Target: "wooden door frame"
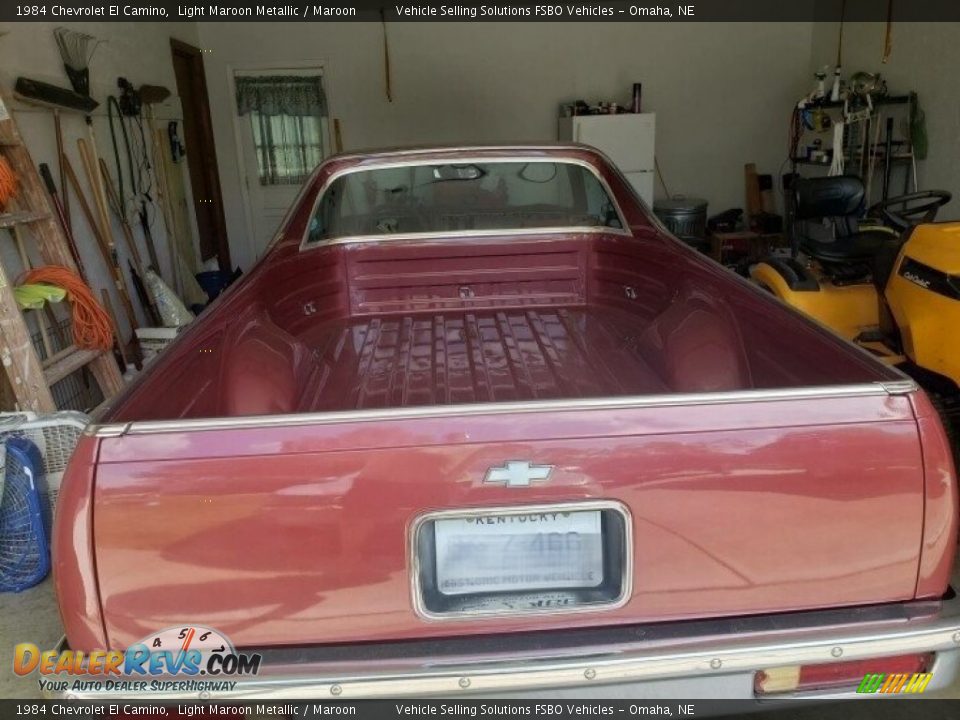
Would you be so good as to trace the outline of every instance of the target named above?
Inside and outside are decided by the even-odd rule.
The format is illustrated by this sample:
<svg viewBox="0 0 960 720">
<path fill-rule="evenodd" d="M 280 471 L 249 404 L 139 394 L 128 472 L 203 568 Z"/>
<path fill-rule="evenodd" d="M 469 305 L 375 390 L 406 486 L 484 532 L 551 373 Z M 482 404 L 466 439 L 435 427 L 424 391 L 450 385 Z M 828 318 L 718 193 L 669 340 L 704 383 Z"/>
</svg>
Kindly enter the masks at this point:
<svg viewBox="0 0 960 720">
<path fill-rule="evenodd" d="M 335 153 L 332 134 L 333 114 L 330 110 L 329 75 L 329 61 L 326 57 L 320 59 L 246 64 L 226 64 L 227 81 L 231 99 L 236 99 L 236 75 L 246 73 L 281 73 L 285 70 L 302 71 L 317 69 L 322 77 L 322 84 L 327 103 L 327 116 L 330 120 L 328 124 L 327 143 L 331 155 Z M 247 175 L 242 133 L 241 120 L 234 105 L 231 115 L 237 158 L 237 171 L 245 214 L 248 254 L 252 264 L 257 263 L 255 228 Z M 272 240 L 264 250 L 263 254 L 273 245 Z"/>
<path fill-rule="evenodd" d="M 216 242 L 217 250 L 216 255 L 220 269 L 226 273 L 232 270 L 229 241 L 225 219 L 219 173 L 210 108 L 209 97 L 201 49 L 175 38 L 170 38 L 171 61 L 178 56 L 187 60 L 190 64 L 199 88 L 201 110 L 198 118 L 198 130 L 202 138 L 201 148 L 187 148 L 186 157 L 188 163 L 201 152 L 205 155 L 201 169 L 213 195 L 211 199 L 214 207 L 213 220 L 217 235 Z M 195 212 L 200 212 L 197 190 L 191 181 L 191 194 L 193 198 Z"/>
</svg>

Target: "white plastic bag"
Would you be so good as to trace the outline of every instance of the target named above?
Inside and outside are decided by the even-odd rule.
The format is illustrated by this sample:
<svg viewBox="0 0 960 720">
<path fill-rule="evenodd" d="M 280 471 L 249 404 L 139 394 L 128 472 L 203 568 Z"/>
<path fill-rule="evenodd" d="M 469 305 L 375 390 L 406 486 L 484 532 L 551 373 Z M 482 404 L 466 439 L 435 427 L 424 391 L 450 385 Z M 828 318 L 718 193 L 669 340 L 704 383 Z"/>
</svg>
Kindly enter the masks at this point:
<svg viewBox="0 0 960 720">
<path fill-rule="evenodd" d="M 148 268 L 145 272 L 145 281 L 149 291 L 153 298 L 165 327 L 178 327 L 188 324 L 194 319 L 194 315 L 190 312 L 176 294 L 152 269 Z"/>
</svg>

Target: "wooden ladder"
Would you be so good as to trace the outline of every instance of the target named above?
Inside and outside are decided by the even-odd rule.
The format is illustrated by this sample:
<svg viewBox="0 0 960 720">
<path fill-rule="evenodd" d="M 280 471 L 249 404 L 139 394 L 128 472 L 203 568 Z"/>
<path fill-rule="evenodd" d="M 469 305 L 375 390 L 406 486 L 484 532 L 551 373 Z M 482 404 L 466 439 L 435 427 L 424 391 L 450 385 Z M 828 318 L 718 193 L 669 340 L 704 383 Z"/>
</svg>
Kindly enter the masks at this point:
<svg viewBox="0 0 960 720">
<path fill-rule="evenodd" d="M 79 369 L 88 365 L 105 399 L 115 396 L 123 387 L 123 381 L 111 351 L 84 350 L 71 345 L 41 361 L 32 343 L 29 328 L 16 302 L 11 278 L 0 262 L 0 360 L 20 410 L 42 413 L 57 411 L 50 387 Z M 17 176 L 18 186 L 15 210 L 8 212 L 0 211 L 0 228 L 15 231 L 25 228 L 29 230 L 45 263 L 64 266 L 76 272 L 77 268 L 34 162 L 22 139 L 5 97 L 0 96 L 0 152 Z"/>
</svg>

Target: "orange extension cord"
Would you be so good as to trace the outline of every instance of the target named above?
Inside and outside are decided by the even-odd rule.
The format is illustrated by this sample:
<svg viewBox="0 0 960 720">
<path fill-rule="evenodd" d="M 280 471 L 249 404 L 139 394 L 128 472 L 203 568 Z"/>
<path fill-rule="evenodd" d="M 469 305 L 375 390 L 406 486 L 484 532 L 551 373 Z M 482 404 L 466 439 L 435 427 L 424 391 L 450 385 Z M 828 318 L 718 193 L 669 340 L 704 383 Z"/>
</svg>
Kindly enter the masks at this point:
<svg viewBox="0 0 960 720">
<path fill-rule="evenodd" d="M 67 291 L 67 299 L 72 305 L 73 341 L 78 348 L 108 350 L 113 346 L 113 324 L 111 318 L 94 297 L 90 288 L 75 272 L 63 266 L 49 265 L 27 271 L 19 278 L 19 284 L 44 283 L 62 288 Z"/>
<path fill-rule="evenodd" d="M 5 158 L 0 155 L 0 209 L 4 208 L 11 197 L 16 193 L 17 185 L 17 179 L 14 172 Z"/>
</svg>

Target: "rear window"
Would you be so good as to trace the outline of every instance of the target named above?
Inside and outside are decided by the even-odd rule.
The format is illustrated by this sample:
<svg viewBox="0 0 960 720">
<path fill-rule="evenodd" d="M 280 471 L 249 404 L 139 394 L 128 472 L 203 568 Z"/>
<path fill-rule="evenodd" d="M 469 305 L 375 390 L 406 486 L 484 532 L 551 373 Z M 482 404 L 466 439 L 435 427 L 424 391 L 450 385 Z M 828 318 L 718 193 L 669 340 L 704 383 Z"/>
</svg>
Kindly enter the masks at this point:
<svg viewBox="0 0 960 720">
<path fill-rule="evenodd" d="M 309 226 L 308 243 L 346 237 L 481 231 L 506 231 L 551 228 L 623 228 L 620 214 L 601 182 L 588 168 L 571 162 L 533 161 L 529 162 L 478 162 L 404 165 L 355 171 L 336 178 L 328 187 Z"/>
</svg>

